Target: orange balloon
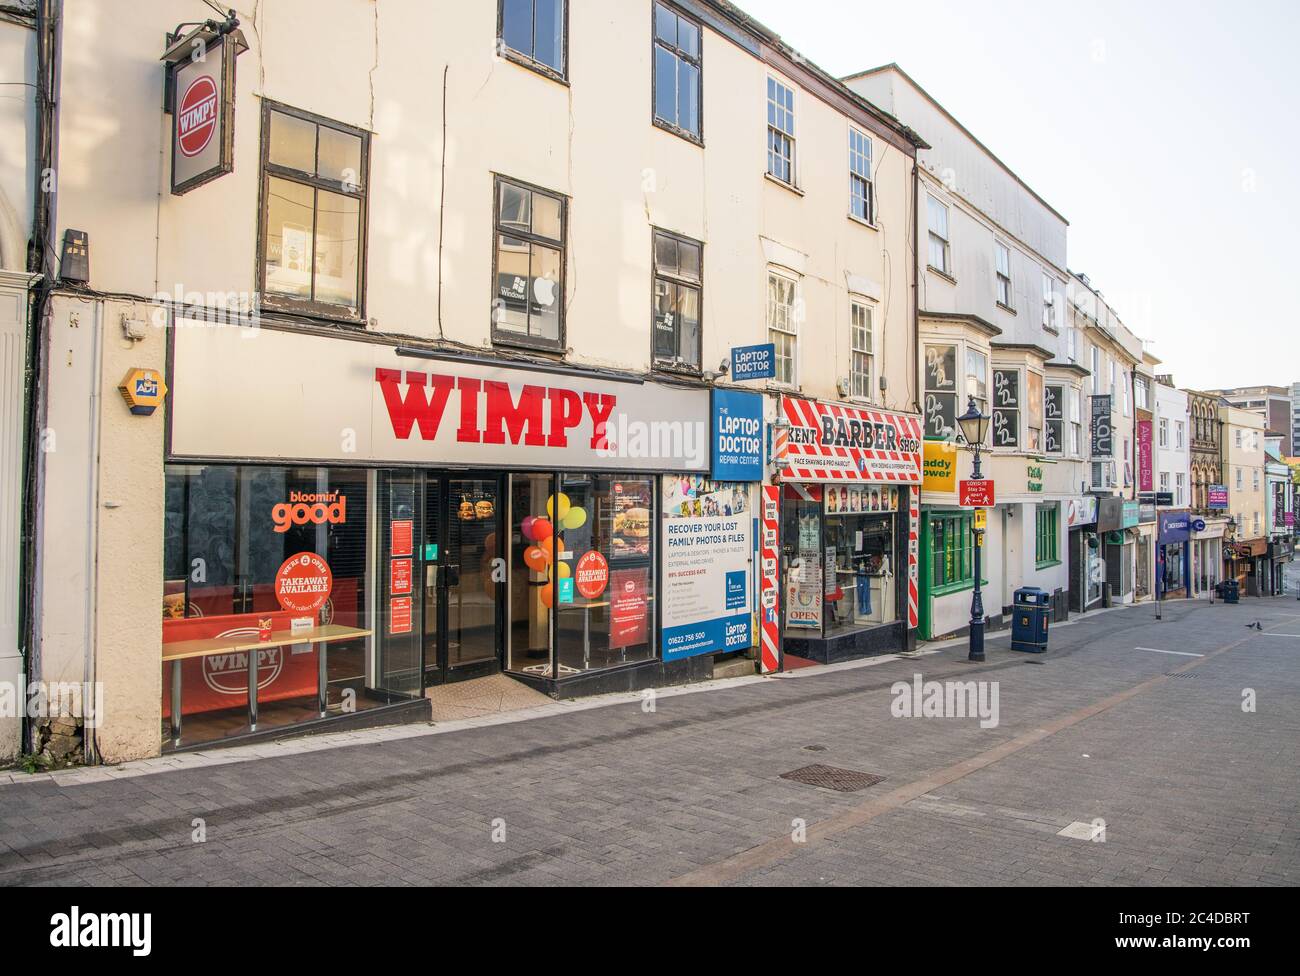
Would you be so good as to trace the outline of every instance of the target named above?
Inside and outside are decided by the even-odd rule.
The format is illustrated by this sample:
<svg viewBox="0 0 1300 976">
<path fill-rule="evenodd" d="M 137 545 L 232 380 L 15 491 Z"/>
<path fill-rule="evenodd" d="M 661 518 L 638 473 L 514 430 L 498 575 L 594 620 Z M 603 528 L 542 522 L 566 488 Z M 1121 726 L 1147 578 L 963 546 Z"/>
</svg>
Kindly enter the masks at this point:
<svg viewBox="0 0 1300 976">
<path fill-rule="evenodd" d="M 553 604 L 553 593 L 552 584 L 548 582 L 542 586 L 539 590 L 540 599 L 544 606 L 551 608 Z"/>
<path fill-rule="evenodd" d="M 547 550 L 537 546 L 529 546 L 524 550 L 523 559 L 527 567 L 536 572 L 540 572 L 545 571 L 550 561 L 550 554 Z"/>
</svg>

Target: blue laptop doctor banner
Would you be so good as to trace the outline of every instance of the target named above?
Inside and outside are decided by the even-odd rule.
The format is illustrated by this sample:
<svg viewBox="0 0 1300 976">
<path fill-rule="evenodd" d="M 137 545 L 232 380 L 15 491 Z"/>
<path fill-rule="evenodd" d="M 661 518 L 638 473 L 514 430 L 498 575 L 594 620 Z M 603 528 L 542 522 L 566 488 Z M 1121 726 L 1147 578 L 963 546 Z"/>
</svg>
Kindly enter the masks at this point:
<svg viewBox="0 0 1300 976">
<path fill-rule="evenodd" d="M 775 378 L 775 347 L 772 343 L 731 348 L 730 375 L 733 381 L 768 379 Z"/>
<path fill-rule="evenodd" d="M 750 482 L 763 480 L 765 434 L 763 418 L 763 399 L 762 394 L 714 388 L 712 395 L 711 477 L 717 481 Z"/>
</svg>

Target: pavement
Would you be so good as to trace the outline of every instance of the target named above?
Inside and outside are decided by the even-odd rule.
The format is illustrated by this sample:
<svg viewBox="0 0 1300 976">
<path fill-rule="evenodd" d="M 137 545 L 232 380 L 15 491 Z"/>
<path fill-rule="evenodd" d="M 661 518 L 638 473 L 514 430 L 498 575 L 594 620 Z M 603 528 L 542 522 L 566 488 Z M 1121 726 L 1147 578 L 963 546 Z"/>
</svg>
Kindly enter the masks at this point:
<svg viewBox="0 0 1300 976">
<path fill-rule="evenodd" d="M 505 885 L 1296 885 L 1300 876 L 1300 601 L 1248 597 L 1235 607 L 1190 600 L 1166 603 L 1159 622 L 1151 605 L 1111 610 L 1053 627 L 1050 650 L 1041 656 L 1012 652 L 1006 634 L 990 637 L 986 663 L 970 664 L 960 641 L 845 666 L 805 669 L 787 677 L 733 679 L 693 688 L 550 705 L 465 722 L 375 730 L 198 754 L 0 782 L 0 885 L 311 885 L 446 884 Z M 782 776 L 815 764 L 880 778 L 848 793 Z M 980 715 L 954 716 L 962 697 L 911 690 L 917 674 L 922 682 L 968 682 Z"/>
</svg>

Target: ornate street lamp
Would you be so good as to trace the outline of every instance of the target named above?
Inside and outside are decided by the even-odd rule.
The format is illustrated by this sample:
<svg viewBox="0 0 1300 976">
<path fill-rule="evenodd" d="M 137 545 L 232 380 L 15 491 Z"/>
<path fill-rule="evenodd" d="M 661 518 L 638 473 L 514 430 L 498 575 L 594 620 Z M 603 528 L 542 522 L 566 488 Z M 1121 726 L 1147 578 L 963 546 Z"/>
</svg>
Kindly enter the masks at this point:
<svg viewBox="0 0 1300 976">
<path fill-rule="evenodd" d="M 983 529 L 973 529 L 973 561 L 974 583 L 969 630 L 969 646 L 968 661 L 981 662 L 985 660 L 984 643 L 984 612 L 981 589 L 981 558 Z M 966 443 L 973 449 L 972 479 L 981 480 L 981 449 L 987 435 L 990 418 L 980 412 L 974 397 L 968 399 L 968 410 L 956 419 Z"/>
</svg>

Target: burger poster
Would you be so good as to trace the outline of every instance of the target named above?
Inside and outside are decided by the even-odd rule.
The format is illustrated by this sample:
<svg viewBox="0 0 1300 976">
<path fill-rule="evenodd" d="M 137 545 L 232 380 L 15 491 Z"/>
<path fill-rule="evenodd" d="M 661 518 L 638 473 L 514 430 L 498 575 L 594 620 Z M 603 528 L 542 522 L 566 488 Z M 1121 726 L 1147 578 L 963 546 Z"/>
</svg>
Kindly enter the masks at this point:
<svg viewBox="0 0 1300 976">
<path fill-rule="evenodd" d="M 641 558 L 648 557 L 650 550 L 650 524 L 651 482 L 645 479 L 615 481 L 613 493 L 612 542 L 612 554 L 615 559 Z"/>
<path fill-rule="evenodd" d="M 751 572 L 754 541 L 754 513 L 750 510 L 748 485 L 714 481 L 700 476 L 690 475 L 663 479 L 663 530 L 664 560 L 661 653 L 665 662 L 701 654 L 747 649 L 752 645 Z"/>
</svg>

